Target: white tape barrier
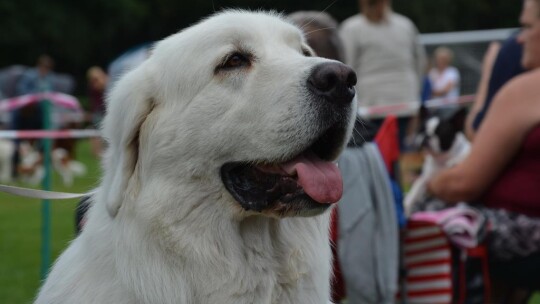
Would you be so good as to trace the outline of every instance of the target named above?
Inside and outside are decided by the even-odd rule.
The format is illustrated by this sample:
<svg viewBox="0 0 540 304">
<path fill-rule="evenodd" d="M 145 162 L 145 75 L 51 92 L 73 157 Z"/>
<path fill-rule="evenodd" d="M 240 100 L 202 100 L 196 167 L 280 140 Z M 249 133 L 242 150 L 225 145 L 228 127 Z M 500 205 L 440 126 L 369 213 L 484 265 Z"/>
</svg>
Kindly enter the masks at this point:
<svg viewBox="0 0 540 304">
<path fill-rule="evenodd" d="M 51 138 L 55 139 L 64 138 L 80 138 L 99 137 L 100 133 L 99 130 L 94 130 L 88 129 L 86 130 L 26 130 L 22 131 L 6 130 L 0 130 L 0 139 L 30 139 Z M 34 189 L 5 185 L 0 185 L 0 192 L 3 192 L 19 196 L 41 199 L 50 199 L 59 200 L 76 198 L 80 198 L 89 195 L 89 193 L 72 193 L 58 192 Z"/>
<path fill-rule="evenodd" d="M 69 130 L 0 130 L 0 139 L 33 139 L 50 138 L 54 139 L 67 138 L 80 138 L 101 137 L 99 130 L 89 129 L 78 130 L 76 129 L 71 129 Z"/>
<path fill-rule="evenodd" d="M 358 109 L 358 113 L 361 117 L 369 119 L 379 118 L 383 118 L 389 115 L 394 115 L 400 117 L 413 116 L 417 114 L 420 106 L 420 102 L 410 102 L 394 104 L 390 105 L 365 107 L 361 105 Z M 452 98 L 437 98 L 425 101 L 426 108 L 440 108 L 471 103 L 474 101 L 475 95 L 466 95 Z"/>
<path fill-rule="evenodd" d="M 19 196 L 39 199 L 58 200 L 71 199 L 76 198 L 80 198 L 86 196 L 91 195 L 91 193 L 75 193 L 59 192 L 34 189 L 20 187 L 5 185 L 0 185 L 0 192 L 6 193 Z"/>
</svg>

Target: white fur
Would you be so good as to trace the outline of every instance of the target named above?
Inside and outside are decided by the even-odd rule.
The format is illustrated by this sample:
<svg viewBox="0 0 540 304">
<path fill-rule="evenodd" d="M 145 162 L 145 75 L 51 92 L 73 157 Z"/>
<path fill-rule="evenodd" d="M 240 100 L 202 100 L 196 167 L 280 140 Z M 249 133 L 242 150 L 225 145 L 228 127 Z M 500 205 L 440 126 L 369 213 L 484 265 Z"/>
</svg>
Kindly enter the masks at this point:
<svg viewBox="0 0 540 304">
<path fill-rule="evenodd" d="M 310 69 L 327 59 L 302 56 L 301 46 L 304 42 L 299 30 L 275 15 L 230 11 L 218 15 L 159 42 L 147 60 L 120 80 L 109 97 L 103 132 L 109 147 L 104 159 L 104 178 L 93 199 L 84 231 L 58 259 L 36 299 L 36 303 L 116 303 L 251 304 L 255 303 L 326 304 L 329 298 L 330 252 L 328 237 L 329 212 L 313 217 L 278 218 L 244 211 L 223 186 L 218 172 L 225 162 L 282 158 L 314 139 L 318 131 L 313 127 L 317 109 L 309 100 L 305 85 Z M 239 46 L 254 52 L 257 58 L 250 68 L 223 74 L 213 72 L 225 54 Z M 356 102 L 351 102 L 350 128 Z"/>
</svg>

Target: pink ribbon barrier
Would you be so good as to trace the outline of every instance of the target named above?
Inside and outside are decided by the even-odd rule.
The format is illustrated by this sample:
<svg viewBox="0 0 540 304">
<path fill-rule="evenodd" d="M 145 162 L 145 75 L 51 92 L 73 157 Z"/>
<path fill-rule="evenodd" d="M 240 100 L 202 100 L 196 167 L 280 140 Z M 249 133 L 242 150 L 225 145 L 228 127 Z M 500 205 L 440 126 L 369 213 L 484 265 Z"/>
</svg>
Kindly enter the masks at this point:
<svg viewBox="0 0 540 304">
<path fill-rule="evenodd" d="M 42 92 L 44 93 L 28 94 L 6 99 L 0 101 L 0 111 L 11 111 L 28 105 L 34 103 L 44 100 L 50 100 L 54 104 L 68 109 L 77 110 L 81 110 L 81 108 L 77 98 L 67 94 L 56 92 Z"/>
<path fill-rule="evenodd" d="M 415 102 L 407 102 L 389 105 L 379 106 L 359 106 L 358 111 L 359 115 L 366 118 L 381 118 L 389 115 L 393 115 L 401 117 L 415 115 L 418 111 L 421 103 L 417 101 Z M 434 108 L 455 105 L 459 105 L 471 103 L 474 101 L 475 95 L 464 95 L 459 97 L 447 98 L 437 98 L 425 101 L 426 108 Z"/>
</svg>

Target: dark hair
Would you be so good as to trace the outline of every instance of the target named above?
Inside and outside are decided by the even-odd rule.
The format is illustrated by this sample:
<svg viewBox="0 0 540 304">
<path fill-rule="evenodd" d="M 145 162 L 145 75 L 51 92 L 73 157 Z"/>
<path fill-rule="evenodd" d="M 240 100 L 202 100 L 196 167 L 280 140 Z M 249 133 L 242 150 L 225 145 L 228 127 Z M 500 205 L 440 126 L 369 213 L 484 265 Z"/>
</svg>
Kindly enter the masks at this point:
<svg viewBox="0 0 540 304">
<path fill-rule="evenodd" d="M 344 61 L 344 50 L 337 29 L 338 25 L 337 21 L 328 14 L 324 12 L 312 11 L 299 11 L 289 15 L 288 19 L 303 30 L 308 44 L 315 52 L 317 56 L 340 61 Z"/>
<path fill-rule="evenodd" d="M 54 61 L 50 56 L 43 54 L 45 55 L 40 55 L 37 60 L 37 66 L 45 66 L 51 69 L 54 67 Z"/>
<path fill-rule="evenodd" d="M 364 2 L 368 7 L 372 7 L 382 3 L 385 2 L 389 4 L 391 3 L 391 0 L 365 0 L 365 2 Z M 361 2 L 363 1 L 361 0 L 360 0 Z"/>
</svg>

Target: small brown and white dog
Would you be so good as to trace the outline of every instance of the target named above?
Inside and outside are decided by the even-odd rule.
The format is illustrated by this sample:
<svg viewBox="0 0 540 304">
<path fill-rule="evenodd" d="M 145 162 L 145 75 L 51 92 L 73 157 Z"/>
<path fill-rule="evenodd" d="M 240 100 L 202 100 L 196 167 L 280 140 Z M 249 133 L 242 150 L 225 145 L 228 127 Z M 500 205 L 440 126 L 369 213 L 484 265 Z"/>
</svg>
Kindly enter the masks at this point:
<svg viewBox="0 0 540 304">
<path fill-rule="evenodd" d="M 68 151 L 63 148 L 55 148 L 52 152 L 52 164 L 56 172 L 61 176 L 64 186 L 68 187 L 72 186 L 74 181 L 75 177 L 80 177 L 85 175 L 87 171 L 86 167 L 83 163 L 78 161 L 71 158 Z"/>
<path fill-rule="evenodd" d="M 21 160 L 18 169 L 19 178 L 23 183 L 31 185 L 37 185 L 42 182 L 45 175 L 45 170 L 43 164 L 43 156 L 41 152 L 33 147 L 31 143 L 24 141 L 20 143 L 19 152 L 20 158 Z M 82 163 L 70 158 L 68 151 L 62 148 L 54 148 L 51 154 L 52 166 L 62 179 L 64 186 L 68 187 L 73 186 L 74 178 L 82 176 L 86 174 L 86 166 Z M 2 149 L 1 144 L 0 149 Z"/>
<path fill-rule="evenodd" d="M 36 303 L 86 303 L 279 304 L 326 304 L 329 299 L 330 267 L 331 254 L 328 235 L 329 209 L 342 195 L 342 180 L 335 161 L 350 137 L 356 111 L 355 90 L 356 76 L 350 68 L 337 61 L 314 57 L 300 30 L 276 14 L 260 12 L 226 11 L 158 42 L 148 59 L 117 82 L 109 97 L 103 130 L 108 146 L 103 165 L 104 175 L 102 183 L 93 193 L 86 223 L 81 233 L 58 259 L 36 299 Z"/>
<path fill-rule="evenodd" d="M 30 142 L 26 141 L 22 141 L 19 146 L 19 152 L 20 162 L 17 169 L 20 181 L 26 184 L 33 185 L 37 185 L 41 183 L 45 175 L 45 170 L 42 163 L 43 158 L 41 152 L 33 146 Z"/>
</svg>

